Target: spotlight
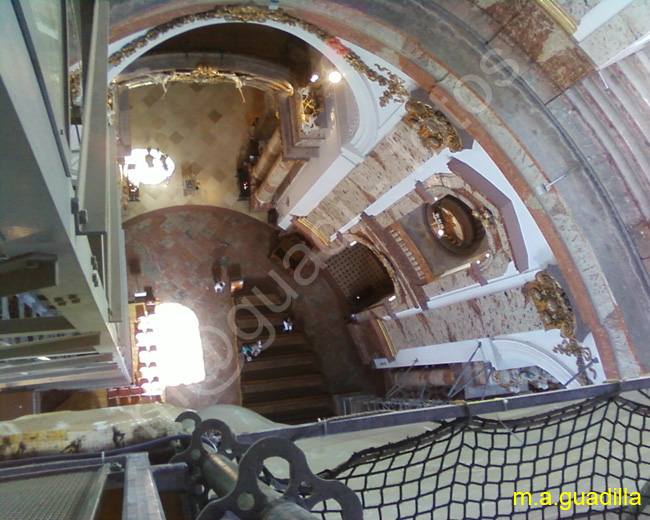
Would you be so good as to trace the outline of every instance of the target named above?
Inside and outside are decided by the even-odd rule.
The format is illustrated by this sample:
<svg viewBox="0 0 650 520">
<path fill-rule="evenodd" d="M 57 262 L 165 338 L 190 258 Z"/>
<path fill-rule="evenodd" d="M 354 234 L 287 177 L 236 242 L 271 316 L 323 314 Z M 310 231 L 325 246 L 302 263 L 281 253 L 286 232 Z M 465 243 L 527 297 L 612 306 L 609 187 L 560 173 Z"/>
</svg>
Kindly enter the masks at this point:
<svg viewBox="0 0 650 520">
<path fill-rule="evenodd" d="M 313 73 L 310 78 L 310 82 L 313 83 L 317 82 L 320 78 L 320 77 L 317 73 Z"/>
<path fill-rule="evenodd" d="M 333 71 L 328 74 L 328 79 L 331 83 L 336 84 L 340 82 L 342 78 L 342 76 L 340 72 L 336 70 Z"/>
<path fill-rule="evenodd" d="M 350 242 L 349 246 L 351 247 L 357 244 L 357 241 L 355 240 L 351 242 Z"/>
<path fill-rule="evenodd" d="M 393 295 L 387 300 L 390 302 L 394 301 L 397 298 L 395 297 L 397 296 Z"/>
<path fill-rule="evenodd" d="M 445 233 L 444 230 L 441 229 L 437 230 L 437 232 L 438 236 L 443 237 Z"/>
</svg>

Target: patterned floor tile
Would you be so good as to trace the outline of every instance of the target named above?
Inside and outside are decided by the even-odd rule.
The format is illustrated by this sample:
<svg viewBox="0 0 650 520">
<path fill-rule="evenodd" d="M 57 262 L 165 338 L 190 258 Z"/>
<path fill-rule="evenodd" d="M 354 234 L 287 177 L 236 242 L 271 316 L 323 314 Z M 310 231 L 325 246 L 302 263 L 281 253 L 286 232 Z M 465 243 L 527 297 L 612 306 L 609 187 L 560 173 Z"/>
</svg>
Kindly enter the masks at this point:
<svg viewBox="0 0 650 520">
<path fill-rule="evenodd" d="M 275 232 L 267 225 L 246 215 L 226 209 L 198 206 L 163 209 L 139 216 L 125 224 L 127 265 L 140 265 L 140 273 L 128 273 L 129 294 L 151 285 L 161 302 L 178 302 L 196 312 L 201 327 L 207 378 L 203 383 L 168 388 L 168 401 L 179 406 L 197 408 L 217 403 L 238 404 L 240 400 L 238 379 L 239 363 L 233 334 L 230 330 L 227 318 L 231 300 L 227 295 L 216 295 L 213 289 L 213 267 L 218 266 L 226 271 L 228 265 L 238 264 L 245 280 L 245 290 L 251 291 L 250 280 L 269 279 L 269 272 L 274 272 L 299 295 L 292 307 L 296 320 L 311 342 L 327 379 L 329 392 L 373 391 L 369 376 L 361 365 L 351 339 L 347 334 L 343 316 L 346 312 L 323 277 L 319 276 L 312 284 L 305 286 L 296 283 L 289 274 L 267 257 Z M 284 298 L 285 294 L 280 288 L 278 294 Z"/>
<path fill-rule="evenodd" d="M 174 84 L 169 86 L 166 92 L 159 86 L 142 87 L 129 91 L 132 148 L 158 148 L 175 160 L 175 169 L 166 186 L 140 186 L 140 202 L 128 203 L 123 216 L 125 220 L 146 212 L 167 207 L 189 205 L 207 205 L 234 209 L 248 213 L 248 205 L 239 202 L 236 169 L 239 156 L 244 151 L 248 138 L 248 129 L 253 120 L 260 115 L 264 107 L 263 94 L 259 91 L 245 87 L 243 91 L 246 102 L 244 103 L 238 90 L 229 84 L 189 86 L 185 84 Z M 183 181 L 185 177 L 200 180 L 200 188 L 195 194 L 183 195 Z M 262 221 L 266 220 L 266 213 L 253 213 L 252 217 Z"/>
</svg>

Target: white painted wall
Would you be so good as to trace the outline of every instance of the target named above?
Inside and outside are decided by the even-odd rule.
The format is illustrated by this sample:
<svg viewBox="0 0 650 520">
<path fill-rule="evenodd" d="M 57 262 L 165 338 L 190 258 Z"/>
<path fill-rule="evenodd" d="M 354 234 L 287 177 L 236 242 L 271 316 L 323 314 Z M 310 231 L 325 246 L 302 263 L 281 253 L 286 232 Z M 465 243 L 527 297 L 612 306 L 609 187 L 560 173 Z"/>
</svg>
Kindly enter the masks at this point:
<svg viewBox="0 0 650 520">
<path fill-rule="evenodd" d="M 537 366 L 545 370 L 563 384 L 571 379 L 578 372 L 575 357 L 553 352 L 554 348 L 561 343 L 563 339 L 558 328 L 549 330 L 538 330 L 515 334 L 503 335 L 492 338 L 484 338 L 434 345 L 427 345 L 398 351 L 394 361 L 390 362 L 385 358 L 374 359 L 375 368 L 385 369 L 467 362 L 476 349 L 478 342 L 482 341 L 482 347 L 474 357 L 473 361 L 487 361 L 498 370 L 505 370 L 533 366 Z M 595 383 L 601 383 L 606 379 L 601 363 L 592 365 L 597 374 Z M 598 354 L 593 343 L 586 341 L 585 346 L 591 349 L 593 357 L 597 358 Z M 574 379 L 567 388 L 579 387 L 580 383 Z"/>
<path fill-rule="evenodd" d="M 555 262 L 552 252 L 541 231 L 523 202 L 509 182 L 478 141 L 474 141 L 471 149 L 455 152 L 445 149 L 439 154 L 431 158 L 399 183 L 385 193 L 376 201 L 365 209 L 366 214 L 373 216 L 380 214 L 415 189 L 416 181 L 424 181 L 435 175 L 452 174 L 447 165 L 451 158 L 455 158 L 470 166 L 478 172 L 512 201 L 517 217 L 518 224 L 522 231 L 529 262 L 529 271 L 541 269 Z M 359 216 L 357 216 L 341 227 L 340 232 L 344 233 L 359 221 Z"/>
</svg>

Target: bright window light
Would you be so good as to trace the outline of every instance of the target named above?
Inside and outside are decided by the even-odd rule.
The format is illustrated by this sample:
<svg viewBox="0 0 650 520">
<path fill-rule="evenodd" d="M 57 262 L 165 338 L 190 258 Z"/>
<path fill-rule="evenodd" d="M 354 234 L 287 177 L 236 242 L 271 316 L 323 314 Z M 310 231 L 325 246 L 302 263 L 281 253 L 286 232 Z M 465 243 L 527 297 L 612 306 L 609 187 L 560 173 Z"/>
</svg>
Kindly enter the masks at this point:
<svg viewBox="0 0 650 520">
<path fill-rule="evenodd" d="M 135 185 L 143 184 L 154 185 L 159 184 L 167 180 L 174 173 L 175 163 L 171 158 L 159 150 L 150 148 L 138 148 L 131 151 L 131 155 L 125 157 L 125 173 L 130 182 Z"/>
<path fill-rule="evenodd" d="M 157 373 L 161 386 L 173 386 L 202 382 L 206 378 L 203 354 L 202 343 L 200 335 L 198 318 L 192 310 L 182 305 L 175 303 L 164 303 L 157 306 L 154 314 L 149 316 L 155 331 L 157 352 L 155 361 L 157 365 Z"/>
</svg>

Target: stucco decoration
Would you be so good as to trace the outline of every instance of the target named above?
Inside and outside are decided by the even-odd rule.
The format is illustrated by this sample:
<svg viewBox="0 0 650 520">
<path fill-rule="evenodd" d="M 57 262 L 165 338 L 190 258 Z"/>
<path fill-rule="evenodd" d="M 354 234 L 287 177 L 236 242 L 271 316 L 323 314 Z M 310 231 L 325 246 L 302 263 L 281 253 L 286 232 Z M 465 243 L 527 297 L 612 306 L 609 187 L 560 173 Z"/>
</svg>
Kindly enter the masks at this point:
<svg viewBox="0 0 650 520">
<path fill-rule="evenodd" d="M 237 73 L 220 70 L 207 63 L 199 63 L 194 69 L 186 70 L 170 70 L 153 73 L 148 73 L 117 82 L 131 88 L 159 84 L 165 89 L 171 83 L 175 82 L 197 84 L 208 84 L 233 83 L 240 91 L 243 86 L 248 86 L 271 92 L 279 91 L 292 95 L 294 90 L 292 85 L 286 81 L 268 78 L 245 73 Z"/>
<path fill-rule="evenodd" d="M 578 374 L 577 378 L 583 386 L 590 384 L 590 380 L 586 375 L 587 364 L 591 365 L 595 362 L 590 349 L 584 346 L 574 338 L 567 338 L 560 344 L 553 348 L 553 352 L 560 354 L 570 355 L 575 357 L 578 370 Z M 589 369 L 592 376 L 591 381 L 597 381 L 597 371 L 590 366 Z"/>
<path fill-rule="evenodd" d="M 406 124 L 415 129 L 425 146 L 435 151 L 439 151 L 444 148 L 448 147 L 451 151 L 460 151 L 462 147 L 461 139 L 455 127 L 443 113 L 428 104 L 413 100 L 409 100 L 406 104 L 407 113 L 403 119 Z"/>
<path fill-rule="evenodd" d="M 281 9 L 273 10 L 266 8 L 254 6 L 245 6 L 219 5 L 210 10 L 178 17 L 150 29 L 143 35 L 126 44 L 122 48 L 111 55 L 108 60 L 110 65 L 115 66 L 138 50 L 168 31 L 199 21 L 215 19 L 223 19 L 230 22 L 255 23 L 263 23 L 271 21 L 294 27 L 299 27 L 322 40 L 344 58 L 346 62 L 358 72 L 385 88 L 384 92 L 380 99 L 380 105 L 385 106 L 390 101 L 402 103 L 409 99 L 409 95 L 401 78 L 387 70 L 377 66 L 384 75 L 368 66 L 358 55 L 342 43 L 338 38 L 314 25 L 292 16 Z"/>
<path fill-rule="evenodd" d="M 567 338 L 571 338 L 575 335 L 577 327 L 576 319 L 570 302 L 566 293 L 555 279 L 545 271 L 541 271 L 536 275 L 535 280 L 526 284 L 524 288 L 525 293 L 532 299 L 536 306 L 546 330 L 557 328 L 561 331 L 563 336 Z"/>
</svg>

